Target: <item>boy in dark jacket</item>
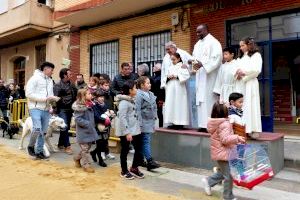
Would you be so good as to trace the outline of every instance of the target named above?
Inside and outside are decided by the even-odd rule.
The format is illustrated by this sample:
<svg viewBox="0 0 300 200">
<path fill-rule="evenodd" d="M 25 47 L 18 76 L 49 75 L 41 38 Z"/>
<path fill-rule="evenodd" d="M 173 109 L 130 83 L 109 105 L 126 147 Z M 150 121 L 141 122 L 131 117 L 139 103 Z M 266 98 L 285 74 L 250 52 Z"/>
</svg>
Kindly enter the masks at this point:
<svg viewBox="0 0 300 200">
<path fill-rule="evenodd" d="M 99 161 L 98 162 L 100 166 L 104 167 L 108 166 L 107 165 L 103 160 L 107 158 L 114 159 L 115 157 L 109 153 L 108 143 L 109 135 L 109 128 L 111 124 L 109 118 L 105 117 L 105 113 L 108 111 L 108 107 L 105 105 L 104 98 L 104 93 L 98 90 L 93 94 L 94 96 L 94 104 L 92 108 L 94 111 L 95 125 L 96 123 L 96 130 L 98 134 L 100 139 L 96 141 L 96 147 L 97 148 L 92 151 L 91 150 L 91 155 L 94 161 L 97 162 L 97 156 Z"/>
</svg>

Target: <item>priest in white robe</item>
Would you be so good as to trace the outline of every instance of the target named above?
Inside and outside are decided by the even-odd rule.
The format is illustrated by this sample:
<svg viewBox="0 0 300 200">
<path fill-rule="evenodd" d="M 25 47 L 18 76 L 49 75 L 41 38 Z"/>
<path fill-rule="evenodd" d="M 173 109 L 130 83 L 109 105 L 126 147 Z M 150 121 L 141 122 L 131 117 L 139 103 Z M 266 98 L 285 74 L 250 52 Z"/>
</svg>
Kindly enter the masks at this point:
<svg viewBox="0 0 300 200">
<path fill-rule="evenodd" d="M 207 25 L 202 24 L 197 27 L 197 36 L 199 37 L 199 41 L 195 44 L 193 54 L 194 59 L 196 59 L 196 64 L 193 66 L 196 71 L 196 103 L 198 110 L 198 123 L 199 131 L 207 131 L 207 125 L 208 119 L 211 115 L 211 112 L 213 105 L 217 100 L 217 95 L 213 93 L 213 91 L 218 71 L 222 61 L 222 48 L 220 42 L 210 34 L 209 34 Z"/>
</svg>

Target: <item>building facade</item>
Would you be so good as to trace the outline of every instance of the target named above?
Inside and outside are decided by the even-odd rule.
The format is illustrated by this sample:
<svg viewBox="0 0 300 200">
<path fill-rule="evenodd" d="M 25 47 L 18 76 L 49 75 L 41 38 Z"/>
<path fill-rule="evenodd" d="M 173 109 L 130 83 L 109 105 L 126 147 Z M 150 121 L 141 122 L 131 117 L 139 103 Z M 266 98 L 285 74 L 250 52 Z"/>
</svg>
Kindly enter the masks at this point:
<svg viewBox="0 0 300 200">
<path fill-rule="evenodd" d="M 70 30 L 69 25 L 53 21 L 53 5 L 54 1 L 48 0 L 2 0 L 0 6 L 0 60 L 1 78 L 8 82 L 13 82 L 16 84 L 26 84 L 26 82 L 32 75 L 34 71 L 42 62 L 46 61 L 53 62 L 56 67 L 53 78 L 58 81 L 58 73 L 60 68 L 62 68 L 64 63 L 68 63 L 69 56 Z"/>
<path fill-rule="evenodd" d="M 133 62 L 135 66 L 141 63 L 147 63 L 151 65 L 156 62 L 160 62 L 164 54 L 164 43 L 170 40 L 174 41 L 179 47 L 191 53 L 197 40 L 196 27 L 202 23 L 208 24 L 210 33 L 220 41 L 223 47 L 228 46 L 234 46 L 238 51 L 239 41 L 246 36 L 253 36 L 258 43 L 264 60 L 262 72 L 259 77 L 263 127 L 264 131 L 273 131 L 274 125 L 293 124 L 295 117 L 300 115 L 300 92 L 298 79 L 300 72 L 299 66 L 300 60 L 300 50 L 292 47 L 300 45 L 300 2 L 296 0 L 240 0 L 168 1 L 142 1 L 137 4 L 133 0 L 114 1 L 108 0 L 104 1 L 96 0 L 76 0 L 68 3 L 58 0 L 55 10 L 55 20 L 80 28 L 77 35 L 78 47 L 72 58 L 79 64 L 79 71 L 87 77 L 94 72 L 108 73 L 111 77 L 118 73 L 120 64 L 124 62 Z M 282 131 L 277 127 L 276 131 Z"/>
</svg>

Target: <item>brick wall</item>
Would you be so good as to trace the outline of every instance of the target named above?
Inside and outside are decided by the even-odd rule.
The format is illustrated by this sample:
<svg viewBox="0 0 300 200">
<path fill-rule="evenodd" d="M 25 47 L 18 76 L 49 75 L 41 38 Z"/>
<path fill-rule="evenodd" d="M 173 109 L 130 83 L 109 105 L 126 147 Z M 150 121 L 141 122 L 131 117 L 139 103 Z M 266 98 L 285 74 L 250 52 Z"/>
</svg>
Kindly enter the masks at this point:
<svg viewBox="0 0 300 200">
<path fill-rule="evenodd" d="M 191 41 L 192 49 L 197 40 L 195 29 L 199 24 L 204 23 L 208 24 L 209 28 L 211 34 L 215 36 L 222 44 L 224 46 L 226 42 L 226 20 L 233 19 L 244 18 L 242 17 L 253 16 L 278 11 L 291 9 L 300 7 L 300 0 L 235 0 L 235 5 L 237 1 L 239 5 L 231 6 L 227 8 L 222 9 L 218 9 L 214 11 L 206 12 L 208 7 L 210 10 L 214 10 L 211 2 L 225 2 L 225 0 L 221 0 L 207 1 L 207 0 L 202 3 L 192 6 L 191 11 Z"/>
<path fill-rule="evenodd" d="M 150 33 L 157 32 L 165 30 L 172 30 L 171 38 L 178 46 L 178 47 L 186 50 L 190 52 L 191 43 L 190 42 L 190 27 L 183 32 L 179 27 L 176 32 L 174 28 L 171 25 L 171 13 L 179 11 L 180 13 L 181 9 L 173 9 L 156 13 L 138 17 L 116 22 L 87 30 L 81 31 L 80 36 L 80 72 L 85 75 L 85 79 L 89 76 L 90 72 L 90 57 L 89 48 L 91 44 L 99 43 L 119 39 L 119 63 L 132 61 L 133 56 L 132 53 L 132 46 L 133 36 Z M 185 17 L 184 23 L 185 27 L 187 24 L 187 20 Z"/>
<path fill-rule="evenodd" d="M 71 59 L 71 64 L 70 68 L 73 73 L 73 77 L 72 78 L 74 82 L 76 78 L 76 75 L 80 73 L 80 33 L 79 29 L 77 30 L 73 28 L 72 30 L 71 28 L 70 40 L 69 55 L 70 61 Z"/>
</svg>

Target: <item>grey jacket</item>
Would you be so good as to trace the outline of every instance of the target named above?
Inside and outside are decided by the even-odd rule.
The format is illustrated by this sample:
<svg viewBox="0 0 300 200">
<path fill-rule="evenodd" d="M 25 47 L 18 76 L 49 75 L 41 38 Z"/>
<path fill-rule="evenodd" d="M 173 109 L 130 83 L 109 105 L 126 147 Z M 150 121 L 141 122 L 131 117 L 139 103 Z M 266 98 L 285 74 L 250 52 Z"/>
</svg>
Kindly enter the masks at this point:
<svg viewBox="0 0 300 200">
<path fill-rule="evenodd" d="M 130 134 L 133 136 L 140 134 L 140 127 L 138 121 L 138 117 L 136 111 L 134 99 L 132 97 L 125 95 L 117 95 L 116 97 L 119 102 L 117 115 L 115 119 L 115 132 L 116 136 L 124 136 L 128 134 Z"/>
<path fill-rule="evenodd" d="M 77 141 L 79 144 L 84 143 L 88 143 L 93 142 L 99 139 L 99 137 L 97 133 L 95 128 L 94 115 L 92 108 L 89 108 L 85 105 L 81 105 L 76 102 L 74 102 L 72 106 L 72 108 L 74 111 L 74 115 L 76 126 L 76 137 Z"/>
<path fill-rule="evenodd" d="M 141 129 L 141 132 L 148 133 L 153 133 L 155 128 L 155 121 L 157 118 L 157 113 L 156 96 L 151 92 L 150 91 L 148 92 L 149 96 L 146 95 L 145 92 L 139 89 L 137 92 L 136 99 L 136 107 L 139 120 Z"/>
</svg>

